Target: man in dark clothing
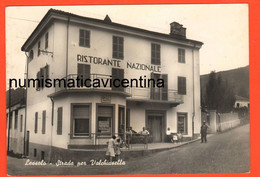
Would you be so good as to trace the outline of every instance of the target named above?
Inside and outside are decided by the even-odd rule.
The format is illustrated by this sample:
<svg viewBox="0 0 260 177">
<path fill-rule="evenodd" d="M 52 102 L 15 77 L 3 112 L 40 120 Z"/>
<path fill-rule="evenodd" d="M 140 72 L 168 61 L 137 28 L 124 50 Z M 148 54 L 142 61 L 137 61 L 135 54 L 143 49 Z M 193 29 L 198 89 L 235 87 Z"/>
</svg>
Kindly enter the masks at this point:
<svg viewBox="0 0 260 177">
<path fill-rule="evenodd" d="M 203 124 L 201 127 L 201 132 L 200 130 L 201 136 L 201 143 L 205 142 L 206 144 L 207 140 L 207 133 L 208 125 L 207 127 L 206 122 L 204 119 Z"/>
</svg>

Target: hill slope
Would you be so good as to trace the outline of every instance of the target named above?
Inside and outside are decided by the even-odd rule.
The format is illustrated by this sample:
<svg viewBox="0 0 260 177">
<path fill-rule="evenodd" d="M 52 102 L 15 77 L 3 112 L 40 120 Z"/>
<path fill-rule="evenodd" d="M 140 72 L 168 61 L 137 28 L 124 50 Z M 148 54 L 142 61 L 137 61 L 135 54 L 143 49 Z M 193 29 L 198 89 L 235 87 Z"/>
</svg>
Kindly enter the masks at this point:
<svg viewBox="0 0 260 177">
<path fill-rule="evenodd" d="M 244 97 L 249 98 L 249 66 L 239 68 L 225 71 L 217 72 L 216 74 L 221 76 L 224 81 L 227 81 L 230 86 L 233 87 L 235 95 L 238 95 Z M 202 98 L 204 98 L 206 93 L 206 86 L 208 81 L 209 75 L 210 74 L 205 74 L 207 75 L 202 75 L 200 76 L 201 86 L 201 94 Z"/>
</svg>

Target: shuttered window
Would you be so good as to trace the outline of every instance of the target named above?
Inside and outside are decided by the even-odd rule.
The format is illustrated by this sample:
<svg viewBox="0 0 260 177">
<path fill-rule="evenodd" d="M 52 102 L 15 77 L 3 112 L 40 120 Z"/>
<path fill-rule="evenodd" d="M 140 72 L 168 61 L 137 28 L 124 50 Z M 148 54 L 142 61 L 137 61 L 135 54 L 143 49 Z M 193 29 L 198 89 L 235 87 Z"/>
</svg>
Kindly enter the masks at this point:
<svg viewBox="0 0 260 177">
<path fill-rule="evenodd" d="M 20 118 L 20 132 L 24 131 L 23 130 L 23 115 L 21 115 Z"/>
<path fill-rule="evenodd" d="M 113 58 L 119 59 L 123 59 L 124 57 L 124 41 L 123 37 L 113 36 Z"/>
<path fill-rule="evenodd" d="M 98 106 L 98 112 L 97 129 L 98 132 L 97 132 L 99 136 L 112 136 L 113 130 L 113 115 L 114 115 L 113 111 L 113 107 L 111 106 Z"/>
<path fill-rule="evenodd" d="M 90 47 L 90 31 L 80 29 L 79 34 L 79 46 L 84 47 Z"/>
<path fill-rule="evenodd" d="M 186 95 L 186 77 L 178 77 L 178 94 L 185 95 Z"/>
<path fill-rule="evenodd" d="M 161 45 L 152 43 L 151 46 L 151 64 L 159 65 L 161 64 L 160 59 L 161 61 L 160 56 L 160 50 L 161 52 L 160 47 L 160 46 Z"/>
<path fill-rule="evenodd" d="M 120 86 L 122 84 L 118 81 L 120 80 L 121 82 L 124 78 L 124 71 L 123 69 L 113 68 L 112 69 L 112 79 L 113 83 L 114 83 L 116 84 L 112 84 L 112 90 L 114 90 L 123 91 L 124 89 L 124 87 Z M 117 87 L 118 86 L 120 87 Z"/>
<path fill-rule="evenodd" d="M 45 109 L 42 113 L 42 134 L 45 134 L 46 130 L 46 113 Z"/>
<path fill-rule="evenodd" d="M 35 112 L 35 125 L 34 132 L 37 133 L 38 131 L 38 112 Z"/>
<path fill-rule="evenodd" d="M 86 82 L 86 79 L 90 79 L 90 65 L 82 64 L 78 64 L 77 72 L 78 74 L 79 79 L 82 79 L 84 84 L 85 82 L 86 84 L 86 86 L 90 86 L 91 82 L 87 80 Z"/>
<path fill-rule="evenodd" d="M 181 63 L 185 63 L 185 49 L 180 49 L 179 47 L 178 52 L 178 62 Z"/>
<path fill-rule="evenodd" d="M 45 35 L 45 49 L 49 48 L 48 47 L 49 38 L 48 31 Z"/>
<path fill-rule="evenodd" d="M 72 113 L 73 119 L 73 135 L 76 136 L 89 136 L 90 134 L 90 106 L 88 105 L 73 105 Z"/>
<path fill-rule="evenodd" d="M 38 57 L 40 54 L 40 52 L 41 48 L 40 50 L 41 45 L 41 41 L 39 41 L 38 44 Z"/>
<path fill-rule="evenodd" d="M 58 135 L 62 135 L 62 120 L 63 114 L 62 116 L 63 112 L 63 108 L 61 107 L 59 107 L 57 111 L 57 133 Z"/>
<path fill-rule="evenodd" d="M 15 110 L 15 118 L 14 125 L 14 129 L 17 129 L 18 125 L 18 110 Z"/>
</svg>

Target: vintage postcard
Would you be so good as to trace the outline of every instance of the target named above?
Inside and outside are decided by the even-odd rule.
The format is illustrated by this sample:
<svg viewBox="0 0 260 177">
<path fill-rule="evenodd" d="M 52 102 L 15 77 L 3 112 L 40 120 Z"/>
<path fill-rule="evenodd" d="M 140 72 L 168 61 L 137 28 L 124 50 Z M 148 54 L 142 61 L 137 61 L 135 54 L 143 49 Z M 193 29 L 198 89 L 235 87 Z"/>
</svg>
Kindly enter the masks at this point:
<svg viewBox="0 0 260 177">
<path fill-rule="evenodd" d="M 219 174 L 227 173 L 240 174 L 250 173 L 250 130 L 249 71 L 249 4 L 167 4 L 147 5 L 85 5 L 63 6 L 10 6 L 5 8 L 6 52 L 6 115 L 2 117 L 6 120 L 7 174 L 13 176 L 66 175 L 115 175 L 138 174 Z"/>
</svg>

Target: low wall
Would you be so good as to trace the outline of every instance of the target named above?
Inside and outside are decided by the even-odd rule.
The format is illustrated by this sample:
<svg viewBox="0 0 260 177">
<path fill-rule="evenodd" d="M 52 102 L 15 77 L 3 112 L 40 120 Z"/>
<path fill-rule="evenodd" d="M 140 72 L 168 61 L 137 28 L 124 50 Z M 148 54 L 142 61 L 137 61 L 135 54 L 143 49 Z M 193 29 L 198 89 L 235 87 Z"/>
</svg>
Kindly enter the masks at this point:
<svg viewBox="0 0 260 177">
<path fill-rule="evenodd" d="M 226 113 L 224 114 L 220 114 L 219 117 L 220 117 L 219 122 L 219 131 L 225 131 L 231 129 L 240 125 L 240 120 L 237 113 Z"/>
</svg>

